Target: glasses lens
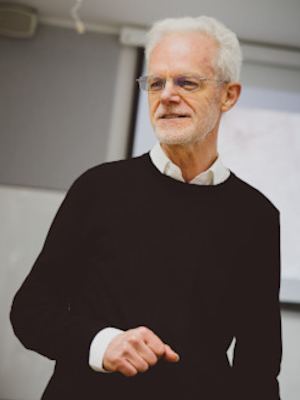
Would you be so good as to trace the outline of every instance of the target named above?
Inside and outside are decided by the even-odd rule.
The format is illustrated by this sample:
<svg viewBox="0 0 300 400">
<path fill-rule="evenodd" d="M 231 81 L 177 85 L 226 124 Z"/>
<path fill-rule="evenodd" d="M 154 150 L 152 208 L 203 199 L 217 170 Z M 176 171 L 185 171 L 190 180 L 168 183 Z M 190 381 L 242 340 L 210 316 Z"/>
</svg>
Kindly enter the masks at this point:
<svg viewBox="0 0 300 400">
<path fill-rule="evenodd" d="M 139 84 L 141 89 L 145 91 L 152 92 L 158 92 L 164 89 L 166 81 L 167 80 L 159 76 L 143 76 L 138 79 Z M 201 79 L 196 76 L 183 75 L 181 76 L 177 76 L 173 78 L 173 82 L 177 87 L 186 91 L 195 91 L 201 88 Z"/>
<path fill-rule="evenodd" d="M 199 79 L 199 78 L 192 76 L 178 76 L 174 78 L 174 84 L 179 87 L 187 91 L 194 91 L 200 88 L 201 86 L 201 82 Z"/>
<path fill-rule="evenodd" d="M 148 79 L 148 91 L 153 92 L 159 91 L 163 89 L 165 81 L 163 78 L 156 76 L 153 77 L 149 76 Z"/>
</svg>

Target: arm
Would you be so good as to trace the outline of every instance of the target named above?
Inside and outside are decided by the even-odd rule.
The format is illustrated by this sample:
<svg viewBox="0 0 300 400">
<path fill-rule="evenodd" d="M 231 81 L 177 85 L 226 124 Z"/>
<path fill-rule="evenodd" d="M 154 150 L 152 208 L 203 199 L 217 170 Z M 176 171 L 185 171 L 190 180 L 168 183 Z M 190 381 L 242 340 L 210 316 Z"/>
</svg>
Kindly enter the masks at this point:
<svg viewBox="0 0 300 400">
<path fill-rule="evenodd" d="M 235 389 L 237 393 L 236 399 L 279 400 L 279 391 L 277 377 L 280 371 L 281 353 L 281 327 L 279 297 L 280 275 L 280 251 L 279 216 L 276 210 L 272 209 L 272 213 L 268 210 L 261 215 L 252 234 L 252 238 L 248 248 L 249 250 L 245 256 L 245 262 L 243 272 L 243 284 L 240 288 L 240 296 L 241 300 L 237 306 L 236 325 L 236 344 L 234 354 L 233 372 Z"/>
<path fill-rule="evenodd" d="M 96 321 L 79 315 L 74 315 L 72 307 L 74 295 L 80 286 L 80 282 L 85 272 L 85 258 L 89 241 L 86 237 L 92 216 L 90 211 L 94 206 L 93 202 L 97 199 L 94 182 L 93 173 L 87 173 L 78 179 L 72 186 L 58 212 L 49 231 L 43 250 L 34 264 L 33 268 L 15 297 L 11 312 L 11 321 L 16 334 L 24 346 L 49 358 L 57 360 L 61 358 L 78 359 L 87 362 L 90 343 L 97 332 L 106 326 L 100 321 Z"/>
</svg>

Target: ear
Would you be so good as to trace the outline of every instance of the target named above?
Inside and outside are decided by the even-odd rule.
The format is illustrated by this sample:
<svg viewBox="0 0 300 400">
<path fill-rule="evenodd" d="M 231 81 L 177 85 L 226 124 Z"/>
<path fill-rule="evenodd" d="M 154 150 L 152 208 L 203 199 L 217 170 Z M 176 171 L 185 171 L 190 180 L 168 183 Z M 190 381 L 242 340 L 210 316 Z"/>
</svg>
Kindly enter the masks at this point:
<svg viewBox="0 0 300 400">
<path fill-rule="evenodd" d="M 238 99 L 240 95 L 241 91 L 241 84 L 237 82 L 229 82 L 225 87 L 222 93 L 221 98 L 221 112 L 225 112 L 229 110 L 234 106 Z"/>
</svg>

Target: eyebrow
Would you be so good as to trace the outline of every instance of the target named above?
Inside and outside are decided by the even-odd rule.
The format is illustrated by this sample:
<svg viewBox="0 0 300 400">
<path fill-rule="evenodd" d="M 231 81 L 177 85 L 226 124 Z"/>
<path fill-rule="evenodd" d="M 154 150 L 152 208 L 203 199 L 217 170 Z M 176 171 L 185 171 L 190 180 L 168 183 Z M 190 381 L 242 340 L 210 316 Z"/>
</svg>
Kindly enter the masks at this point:
<svg viewBox="0 0 300 400">
<path fill-rule="evenodd" d="M 172 75 L 173 74 L 167 77 L 173 78 L 179 76 L 194 76 L 200 78 L 204 77 L 206 75 L 200 75 L 199 73 L 189 72 L 183 72 Z M 165 79 L 165 76 L 160 74 L 151 74 L 149 72 L 147 76 L 154 77 L 160 77 Z"/>
</svg>

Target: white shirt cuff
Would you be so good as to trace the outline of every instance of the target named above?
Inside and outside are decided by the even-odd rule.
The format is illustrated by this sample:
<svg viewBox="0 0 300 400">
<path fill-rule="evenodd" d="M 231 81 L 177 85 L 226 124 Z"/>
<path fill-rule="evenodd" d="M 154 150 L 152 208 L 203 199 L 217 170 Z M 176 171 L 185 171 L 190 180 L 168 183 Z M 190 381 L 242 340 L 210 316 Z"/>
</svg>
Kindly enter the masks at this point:
<svg viewBox="0 0 300 400">
<path fill-rule="evenodd" d="M 89 358 L 89 364 L 92 369 L 97 372 L 101 372 L 105 373 L 109 372 L 104 369 L 103 364 L 103 360 L 105 352 L 108 346 L 112 339 L 124 331 L 116 328 L 108 328 L 104 328 L 103 330 L 99 331 L 97 335 L 96 335 L 91 343 L 90 347 Z"/>
</svg>

